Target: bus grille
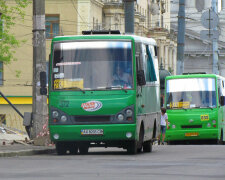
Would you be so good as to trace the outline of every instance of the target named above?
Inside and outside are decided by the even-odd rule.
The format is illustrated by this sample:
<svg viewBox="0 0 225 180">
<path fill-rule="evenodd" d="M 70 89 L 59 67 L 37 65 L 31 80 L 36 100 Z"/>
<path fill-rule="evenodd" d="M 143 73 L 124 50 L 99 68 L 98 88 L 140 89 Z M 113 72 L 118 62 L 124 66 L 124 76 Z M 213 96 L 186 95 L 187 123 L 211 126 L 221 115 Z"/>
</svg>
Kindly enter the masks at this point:
<svg viewBox="0 0 225 180">
<path fill-rule="evenodd" d="M 110 118 L 111 120 L 110 116 L 75 116 L 74 118 L 76 122 L 85 122 L 94 123 L 98 122 L 96 123 L 101 122 L 110 122 Z"/>
<path fill-rule="evenodd" d="M 182 126 L 180 127 L 182 128 L 202 128 L 202 125 L 184 125 Z"/>
</svg>

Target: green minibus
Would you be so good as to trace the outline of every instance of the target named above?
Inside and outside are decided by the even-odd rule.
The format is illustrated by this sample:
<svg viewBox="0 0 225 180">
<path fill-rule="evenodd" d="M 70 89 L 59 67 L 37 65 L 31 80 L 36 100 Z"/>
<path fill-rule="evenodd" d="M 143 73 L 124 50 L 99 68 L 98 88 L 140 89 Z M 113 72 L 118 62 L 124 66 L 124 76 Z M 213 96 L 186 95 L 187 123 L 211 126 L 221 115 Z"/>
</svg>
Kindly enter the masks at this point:
<svg viewBox="0 0 225 180">
<path fill-rule="evenodd" d="M 166 77 L 165 86 L 165 106 L 167 110 L 168 117 L 169 127 L 166 132 L 166 138 L 169 144 L 171 144 L 177 141 L 189 141 L 210 140 L 219 143 L 223 143 L 224 141 L 225 124 L 224 119 L 225 108 L 224 103 L 225 89 L 224 85 L 225 83 L 225 79 L 220 76 L 212 74 L 188 74 L 184 75 L 170 76 Z"/>
<path fill-rule="evenodd" d="M 147 152 L 152 152 L 152 140 L 158 136 L 160 128 L 160 94 L 157 49 L 156 41 L 154 39 L 141 37 L 133 35 L 123 35 L 116 33 L 109 32 L 108 34 L 90 32 L 86 31 L 83 35 L 54 37 L 52 41 L 49 65 L 49 127 L 51 140 L 56 144 L 56 149 L 58 154 L 78 154 L 76 153 L 87 154 L 90 147 L 117 147 L 125 149 L 129 154 L 135 154 L 142 151 Z"/>
</svg>

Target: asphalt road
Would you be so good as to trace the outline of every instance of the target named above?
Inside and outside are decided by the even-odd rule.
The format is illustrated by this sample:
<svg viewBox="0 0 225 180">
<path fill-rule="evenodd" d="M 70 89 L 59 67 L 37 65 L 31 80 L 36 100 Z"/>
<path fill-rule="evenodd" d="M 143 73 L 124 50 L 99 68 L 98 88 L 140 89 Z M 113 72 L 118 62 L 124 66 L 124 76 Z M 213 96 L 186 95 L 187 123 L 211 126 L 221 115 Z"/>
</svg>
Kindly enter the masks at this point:
<svg viewBox="0 0 225 180">
<path fill-rule="evenodd" d="M 108 180 L 114 179 L 119 180 L 153 180 L 157 179 L 190 180 L 194 179 L 199 180 L 218 179 L 225 180 L 225 145 L 168 145 L 163 146 L 153 146 L 153 153 L 143 153 L 136 155 L 127 155 L 125 151 L 115 148 L 107 148 L 109 149 L 97 148 L 91 149 L 91 152 L 87 155 L 71 155 L 59 156 L 55 154 L 51 154 L 31 156 L 0 158 L 0 179 L 32 180 L 36 179 L 41 180 L 47 179 L 53 180 L 57 180 L 61 179 L 65 180 L 69 179 L 78 180 L 87 180 L 85 179 L 97 180 L 101 179 Z"/>
</svg>

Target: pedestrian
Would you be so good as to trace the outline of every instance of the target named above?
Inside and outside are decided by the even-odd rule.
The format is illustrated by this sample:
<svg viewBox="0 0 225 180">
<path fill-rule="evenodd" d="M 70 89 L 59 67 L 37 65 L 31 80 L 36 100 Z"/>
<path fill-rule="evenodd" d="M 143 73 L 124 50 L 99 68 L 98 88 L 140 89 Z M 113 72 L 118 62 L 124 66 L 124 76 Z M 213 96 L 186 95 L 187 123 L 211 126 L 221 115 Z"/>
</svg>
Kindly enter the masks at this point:
<svg viewBox="0 0 225 180">
<path fill-rule="evenodd" d="M 162 107 L 161 110 L 161 118 L 160 129 L 160 133 L 158 139 L 159 143 L 157 144 L 160 144 L 160 136 L 162 135 L 162 142 L 161 144 L 164 145 L 164 141 L 165 137 L 166 129 L 168 129 L 168 116 L 166 112 L 166 109 Z"/>
</svg>

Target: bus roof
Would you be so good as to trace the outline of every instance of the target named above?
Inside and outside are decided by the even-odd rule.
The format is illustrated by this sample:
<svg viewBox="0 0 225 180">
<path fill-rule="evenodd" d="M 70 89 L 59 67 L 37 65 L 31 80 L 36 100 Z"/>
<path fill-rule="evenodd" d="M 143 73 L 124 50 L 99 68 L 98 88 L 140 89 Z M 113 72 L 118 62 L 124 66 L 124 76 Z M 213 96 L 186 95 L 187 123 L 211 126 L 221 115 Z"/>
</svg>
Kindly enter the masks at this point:
<svg viewBox="0 0 225 180">
<path fill-rule="evenodd" d="M 156 41 L 154 39 L 150 38 L 144 37 L 133 35 L 121 35 L 115 34 L 117 35 L 108 34 L 102 35 L 103 34 L 99 35 L 79 35 L 61 36 L 57 36 L 52 39 L 52 42 L 65 41 L 82 40 L 103 40 L 107 39 L 126 40 L 132 40 L 136 42 L 148 43 L 149 44 L 156 45 Z"/>
<path fill-rule="evenodd" d="M 167 75 L 166 80 L 172 79 L 176 79 L 189 78 L 220 78 L 225 79 L 223 77 L 215 74 L 189 74 L 185 75 L 180 75 L 168 76 Z"/>
</svg>

